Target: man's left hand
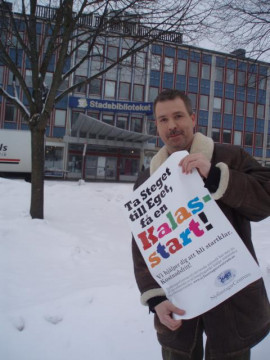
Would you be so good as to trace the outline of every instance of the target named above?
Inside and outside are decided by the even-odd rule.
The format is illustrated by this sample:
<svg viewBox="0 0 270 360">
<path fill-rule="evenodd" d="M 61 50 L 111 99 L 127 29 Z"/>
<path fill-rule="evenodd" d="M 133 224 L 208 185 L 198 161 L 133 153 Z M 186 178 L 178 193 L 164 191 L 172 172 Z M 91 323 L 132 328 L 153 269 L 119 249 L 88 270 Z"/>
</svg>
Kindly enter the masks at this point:
<svg viewBox="0 0 270 360">
<path fill-rule="evenodd" d="M 211 163 L 210 162 L 203 154 L 199 153 L 194 153 L 196 154 L 190 154 L 185 157 L 180 161 L 179 165 L 182 166 L 182 171 L 187 174 L 191 173 L 194 168 L 196 168 L 201 176 L 204 178 L 207 178 L 211 167 Z"/>
</svg>

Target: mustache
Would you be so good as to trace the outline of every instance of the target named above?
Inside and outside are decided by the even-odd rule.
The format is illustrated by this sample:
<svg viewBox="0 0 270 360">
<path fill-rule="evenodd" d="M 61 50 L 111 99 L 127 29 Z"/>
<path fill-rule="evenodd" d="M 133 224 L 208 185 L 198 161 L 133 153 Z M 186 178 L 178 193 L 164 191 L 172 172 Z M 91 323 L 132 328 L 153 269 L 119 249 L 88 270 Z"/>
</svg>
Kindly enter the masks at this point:
<svg viewBox="0 0 270 360">
<path fill-rule="evenodd" d="M 173 129 L 174 130 L 170 130 L 168 135 L 170 136 L 183 135 L 184 135 L 184 131 L 183 130 L 179 130 Z"/>
</svg>

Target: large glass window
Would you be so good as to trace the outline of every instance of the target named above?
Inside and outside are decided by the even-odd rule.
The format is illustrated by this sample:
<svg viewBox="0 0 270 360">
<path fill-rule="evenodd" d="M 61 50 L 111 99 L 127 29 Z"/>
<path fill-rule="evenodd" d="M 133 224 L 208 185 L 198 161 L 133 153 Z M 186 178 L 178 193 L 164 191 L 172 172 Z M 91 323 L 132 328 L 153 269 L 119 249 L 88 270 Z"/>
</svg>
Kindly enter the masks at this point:
<svg viewBox="0 0 270 360">
<path fill-rule="evenodd" d="M 229 143 L 230 145 L 231 141 L 231 131 L 229 130 L 223 130 L 223 141 L 221 142 L 225 143 Z"/>
<path fill-rule="evenodd" d="M 246 116 L 249 117 L 253 118 L 254 116 L 254 104 L 252 103 L 247 103 L 246 108 Z"/>
<path fill-rule="evenodd" d="M 142 118 L 138 118 L 132 117 L 131 120 L 131 131 L 140 132 L 138 133 L 142 132 Z"/>
<path fill-rule="evenodd" d="M 129 100 L 127 99 L 129 99 L 130 85 L 129 83 L 120 83 L 119 94 L 119 99 Z"/>
<path fill-rule="evenodd" d="M 100 95 L 101 93 L 102 80 L 97 78 L 92 80 L 91 81 L 89 87 L 89 93 L 92 95 Z"/>
<path fill-rule="evenodd" d="M 255 88 L 256 86 L 256 75 L 254 74 L 250 74 L 249 72 L 248 77 L 248 87 L 250 87 Z"/>
<path fill-rule="evenodd" d="M 235 131 L 234 134 L 234 145 L 238 145 L 241 146 L 242 144 L 242 132 L 238 131 Z"/>
<path fill-rule="evenodd" d="M 0 84 L 3 84 L 3 79 L 4 67 L 2 66 L 0 66 Z"/>
<path fill-rule="evenodd" d="M 268 77 L 264 76 L 260 76 L 259 79 L 259 89 L 264 90 L 266 89 L 266 78 Z"/>
<path fill-rule="evenodd" d="M 245 141 L 244 145 L 248 146 L 252 146 L 253 144 L 253 134 L 251 133 L 245 133 L 244 143 Z"/>
<path fill-rule="evenodd" d="M 118 49 L 117 47 L 109 46 L 108 47 L 108 57 L 109 61 L 113 61 L 113 62 L 117 61 L 118 55 Z"/>
<path fill-rule="evenodd" d="M 159 89 L 154 87 L 150 87 L 149 92 L 149 101 L 152 102 L 154 101 L 157 96 L 159 92 Z"/>
<path fill-rule="evenodd" d="M 87 84 L 83 83 L 77 86 L 75 91 L 81 93 L 86 93 L 86 85 Z M 75 75 L 74 81 L 74 85 L 75 84 L 79 83 L 78 84 L 83 81 L 87 79 L 84 77 Z"/>
<path fill-rule="evenodd" d="M 105 85 L 105 97 L 112 98 L 116 97 L 115 96 L 115 83 L 114 81 L 110 81 L 106 80 Z"/>
<path fill-rule="evenodd" d="M 160 70 L 161 58 L 159 55 L 154 55 L 153 53 L 151 60 L 151 70 L 158 70 L 158 71 Z"/>
<path fill-rule="evenodd" d="M 189 93 L 188 96 L 190 98 L 192 105 L 192 109 L 195 110 L 197 109 L 197 95 L 192 93 Z"/>
<path fill-rule="evenodd" d="M 102 121 L 108 124 L 113 125 L 114 125 L 114 120 L 113 115 L 104 114 L 102 118 Z"/>
<path fill-rule="evenodd" d="M 144 52 L 137 52 L 136 55 L 136 66 L 139 67 L 143 68 L 145 67 L 145 63 L 146 55 Z"/>
<path fill-rule="evenodd" d="M 144 86 L 140 85 L 136 85 L 135 83 L 134 87 L 133 100 L 136 101 L 142 101 L 143 99 Z"/>
<path fill-rule="evenodd" d="M 189 72 L 189 76 L 194 77 L 198 77 L 198 63 L 192 62 L 190 62 Z"/>
<path fill-rule="evenodd" d="M 257 107 L 257 118 L 263 119 L 264 117 L 264 105 L 258 104 Z"/>
<path fill-rule="evenodd" d="M 223 77 L 224 69 L 220 67 L 217 67 L 215 70 L 215 80 L 221 82 L 223 81 Z"/>
<path fill-rule="evenodd" d="M 165 57 L 164 60 L 164 72 L 172 73 L 174 69 L 174 59 L 169 57 Z"/>
<path fill-rule="evenodd" d="M 214 129 L 213 127 L 212 132 L 212 138 L 214 141 L 215 142 L 220 142 L 220 129 Z"/>
<path fill-rule="evenodd" d="M 233 84 L 234 84 L 234 70 L 230 69 L 227 69 L 226 72 L 226 83 Z"/>
<path fill-rule="evenodd" d="M 233 110 L 233 101 L 229 99 L 225 99 L 224 106 L 224 112 L 228 114 L 232 114 Z"/>
<path fill-rule="evenodd" d="M 244 112 L 244 103 L 240 101 L 236 101 L 236 113 L 237 115 L 241 115 L 242 116 Z"/>
<path fill-rule="evenodd" d="M 117 119 L 117 127 L 124 129 L 127 129 L 128 120 L 127 117 L 123 116 L 118 116 Z"/>
<path fill-rule="evenodd" d="M 262 147 L 263 145 L 263 134 L 256 134 L 255 141 L 255 143 L 256 147 Z"/>
<path fill-rule="evenodd" d="M 221 98 L 216 98 L 215 96 L 213 106 L 213 110 L 218 112 L 221 111 Z"/>
<path fill-rule="evenodd" d="M 5 121 L 12 121 L 12 122 L 16 120 L 16 107 L 14 105 L 10 104 L 7 103 L 5 109 Z"/>
<path fill-rule="evenodd" d="M 209 80 L 210 78 L 210 65 L 203 64 L 202 67 L 201 78 L 204 79 L 205 79 Z"/>
<path fill-rule="evenodd" d="M 208 96 L 204 95 L 200 95 L 200 109 L 203 110 L 208 110 Z"/>
<path fill-rule="evenodd" d="M 186 75 L 186 60 L 178 60 L 177 67 L 177 74 L 182 75 Z"/>
<path fill-rule="evenodd" d="M 45 170 L 63 170 L 63 156 L 64 148 L 62 147 L 50 146 L 46 146 L 45 153 Z"/>
<path fill-rule="evenodd" d="M 62 110 L 56 109 L 55 112 L 55 126 L 65 127 L 66 119 L 66 110 Z"/>
<path fill-rule="evenodd" d="M 237 82 L 238 86 L 245 86 L 246 84 L 246 73 L 242 71 L 238 71 L 237 74 Z"/>
</svg>

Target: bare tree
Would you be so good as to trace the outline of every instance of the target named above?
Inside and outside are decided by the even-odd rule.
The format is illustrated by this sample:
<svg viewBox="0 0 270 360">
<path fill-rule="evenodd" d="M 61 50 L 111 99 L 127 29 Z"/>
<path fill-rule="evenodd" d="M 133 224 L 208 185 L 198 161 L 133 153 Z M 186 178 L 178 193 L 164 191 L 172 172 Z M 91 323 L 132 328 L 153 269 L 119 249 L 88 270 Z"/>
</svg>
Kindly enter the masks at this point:
<svg viewBox="0 0 270 360">
<path fill-rule="evenodd" d="M 168 35 L 178 37 L 183 34 L 187 41 L 196 35 L 204 24 L 210 10 L 201 6 L 201 0 L 184 0 L 178 1 L 166 0 L 144 0 L 140 1 L 124 0 L 117 1 L 107 0 L 61 0 L 49 1 L 43 6 L 36 0 L 23 0 L 12 8 L 10 3 L 0 0 L 0 19 L 1 23 L 0 60 L 9 70 L 13 75 L 13 91 L 0 87 L 0 93 L 3 97 L 16 106 L 29 126 L 32 140 L 32 188 L 30 213 L 33 218 L 44 218 L 44 184 L 43 180 L 44 166 L 44 139 L 46 127 L 55 104 L 79 86 L 89 83 L 95 79 L 119 64 L 125 67 L 126 60 L 133 54 L 138 52 L 152 43 L 159 40 L 166 40 Z M 116 59 L 99 52 L 99 45 L 101 38 L 112 37 L 121 35 L 130 40 L 128 50 L 124 52 Z M 97 57 L 103 65 L 93 75 L 78 82 L 72 81 L 74 73 L 87 61 Z M 20 62 L 23 57 L 31 70 L 32 78 L 30 87 L 22 73 Z M 53 57 L 55 61 L 55 69 L 50 86 L 46 82 L 46 75 Z M 45 32 L 40 34 L 37 29 L 41 21 L 45 28 Z M 68 86 L 64 87 L 67 82 Z"/>
<path fill-rule="evenodd" d="M 209 27 L 209 33 L 212 40 L 214 34 L 214 41 L 220 45 L 232 50 L 240 48 L 245 49 L 248 56 L 258 59 L 266 59 L 270 52 L 270 2 L 267 0 L 213 0 L 208 3 L 213 9 Z"/>
</svg>

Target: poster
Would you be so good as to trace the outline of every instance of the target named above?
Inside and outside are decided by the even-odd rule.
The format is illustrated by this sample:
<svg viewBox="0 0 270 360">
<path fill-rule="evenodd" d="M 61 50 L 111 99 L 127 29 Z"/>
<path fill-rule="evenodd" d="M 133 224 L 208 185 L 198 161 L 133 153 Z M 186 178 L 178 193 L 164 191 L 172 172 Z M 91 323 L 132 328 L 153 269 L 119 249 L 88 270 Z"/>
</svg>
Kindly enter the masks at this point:
<svg viewBox="0 0 270 360">
<path fill-rule="evenodd" d="M 166 161 L 147 181 L 134 191 L 129 199 L 124 202 L 125 214 L 136 242 L 143 256 L 151 274 L 157 282 L 164 290 L 168 299 L 177 306 L 187 312 L 180 318 L 189 319 L 199 315 L 209 310 L 261 277 L 261 273 L 257 264 L 230 223 L 224 215 L 206 188 L 197 170 L 193 170 L 191 174 L 183 174 L 178 162 L 189 153 L 185 151 L 180 151 L 172 154 Z"/>
</svg>

